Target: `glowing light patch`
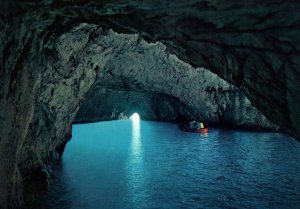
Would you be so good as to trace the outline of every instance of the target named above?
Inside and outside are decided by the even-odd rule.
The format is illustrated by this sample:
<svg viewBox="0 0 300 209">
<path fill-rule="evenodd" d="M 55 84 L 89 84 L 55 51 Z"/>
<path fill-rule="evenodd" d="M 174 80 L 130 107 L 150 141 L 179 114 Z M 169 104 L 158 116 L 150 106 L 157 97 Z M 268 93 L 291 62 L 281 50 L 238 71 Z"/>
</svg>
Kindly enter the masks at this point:
<svg viewBox="0 0 300 209">
<path fill-rule="evenodd" d="M 134 121 L 139 121 L 140 119 L 140 117 L 138 113 L 134 113 L 130 118 L 131 119 Z"/>
</svg>

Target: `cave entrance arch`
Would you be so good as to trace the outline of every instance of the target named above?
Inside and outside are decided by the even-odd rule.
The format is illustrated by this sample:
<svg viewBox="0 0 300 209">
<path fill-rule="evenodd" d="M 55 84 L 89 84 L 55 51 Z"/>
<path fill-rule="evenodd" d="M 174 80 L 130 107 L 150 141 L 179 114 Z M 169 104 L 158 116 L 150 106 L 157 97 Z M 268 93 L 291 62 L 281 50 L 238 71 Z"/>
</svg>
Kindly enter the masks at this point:
<svg viewBox="0 0 300 209">
<path fill-rule="evenodd" d="M 224 120 L 237 127 L 259 127 L 268 128 L 273 126 L 251 103 L 242 93 L 239 89 L 205 68 L 195 68 L 179 59 L 175 55 L 168 52 L 166 47 L 162 42 L 149 43 L 136 34 L 123 34 L 104 29 L 98 25 L 82 23 L 58 38 L 56 51 L 60 53 L 61 60 L 57 60 L 59 67 L 70 72 L 69 65 L 76 71 L 82 66 L 88 71 L 96 71 L 95 81 L 89 90 L 85 101 L 81 106 L 73 122 L 78 123 L 127 118 L 135 112 L 139 112 L 141 118 L 146 120 L 173 121 L 179 118 L 196 118 L 199 112 L 206 123 L 220 125 L 220 118 L 224 124 Z M 72 46 L 68 43 L 76 39 L 76 45 Z"/>
<path fill-rule="evenodd" d="M 138 113 L 142 120 L 171 121 L 175 121 L 182 116 L 190 117 L 191 113 L 189 107 L 184 104 L 177 99 L 165 94 L 158 94 L 146 92 L 118 91 L 108 91 L 103 95 L 100 91 L 96 91 L 92 89 L 89 94 L 86 100 L 82 105 L 79 110 L 77 114 L 74 122 L 77 123 L 92 122 L 110 120 L 125 119 L 129 119 L 134 113 Z"/>
</svg>

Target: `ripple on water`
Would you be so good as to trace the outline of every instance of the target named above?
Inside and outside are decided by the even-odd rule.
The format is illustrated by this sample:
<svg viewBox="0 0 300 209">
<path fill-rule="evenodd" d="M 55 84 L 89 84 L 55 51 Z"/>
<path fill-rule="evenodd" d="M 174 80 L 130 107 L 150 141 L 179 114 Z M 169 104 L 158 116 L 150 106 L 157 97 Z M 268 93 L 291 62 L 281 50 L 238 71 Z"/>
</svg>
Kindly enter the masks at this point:
<svg viewBox="0 0 300 209">
<path fill-rule="evenodd" d="M 56 178 L 53 184 L 45 194 L 38 194 L 38 199 L 32 203 L 32 209 L 55 208 L 87 208 L 91 209 L 108 208 L 114 209 L 151 208 L 278 208 L 294 208 L 300 205 L 300 144 L 296 141 L 289 137 L 278 133 L 256 133 L 252 132 L 211 129 L 208 134 L 182 133 L 175 124 L 140 121 L 138 127 L 130 121 L 114 121 L 93 124 L 77 125 L 73 126 L 73 138 L 67 146 L 62 161 L 56 168 Z"/>
</svg>

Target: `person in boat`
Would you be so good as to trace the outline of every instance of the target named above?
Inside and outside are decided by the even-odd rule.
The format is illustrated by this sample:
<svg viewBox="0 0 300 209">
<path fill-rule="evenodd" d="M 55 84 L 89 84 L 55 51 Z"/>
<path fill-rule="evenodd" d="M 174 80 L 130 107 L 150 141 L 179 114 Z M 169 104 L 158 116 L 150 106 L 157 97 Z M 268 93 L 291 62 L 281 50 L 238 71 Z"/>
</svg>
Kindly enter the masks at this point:
<svg viewBox="0 0 300 209">
<path fill-rule="evenodd" d="M 200 123 L 200 129 L 203 129 L 204 127 L 204 125 L 201 121 Z"/>
<path fill-rule="evenodd" d="M 200 122 L 202 120 L 199 120 L 199 123 L 200 127 L 198 128 L 198 125 L 197 128 L 200 129 L 204 129 L 205 128 L 203 122 Z M 197 116 L 199 117 L 197 118 L 201 118 L 201 113 L 199 112 Z M 198 122 L 198 121 L 197 120 L 197 122 Z"/>
<path fill-rule="evenodd" d="M 194 128 L 194 121 L 190 121 L 189 124 L 189 128 L 192 129 Z"/>
<path fill-rule="evenodd" d="M 204 127 L 204 125 L 202 121 L 201 123 L 198 119 L 195 126 L 196 129 L 203 129 Z"/>
<path fill-rule="evenodd" d="M 196 125 L 196 129 L 200 129 L 201 127 L 200 123 L 197 119 Z"/>
</svg>

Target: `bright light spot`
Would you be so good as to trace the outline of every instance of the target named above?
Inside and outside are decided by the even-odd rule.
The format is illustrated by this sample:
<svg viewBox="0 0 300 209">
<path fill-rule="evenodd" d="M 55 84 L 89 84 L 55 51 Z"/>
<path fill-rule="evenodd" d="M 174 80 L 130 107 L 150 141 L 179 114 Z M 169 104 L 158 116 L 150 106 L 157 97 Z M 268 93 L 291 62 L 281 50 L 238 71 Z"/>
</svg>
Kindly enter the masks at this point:
<svg viewBox="0 0 300 209">
<path fill-rule="evenodd" d="M 138 113 L 134 113 L 130 118 L 131 119 L 135 122 L 135 121 L 139 121 L 140 119 L 140 117 Z"/>
<path fill-rule="evenodd" d="M 131 144 L 133 156 L 137 158 L 139 158 L 140 148 L 141 144 L 140 139 L 141 138 L 140 133 L 140 118 L 138 113 L 134 113 L 130 118 L 132 121 L 132 144 Z"/>
</svg>

